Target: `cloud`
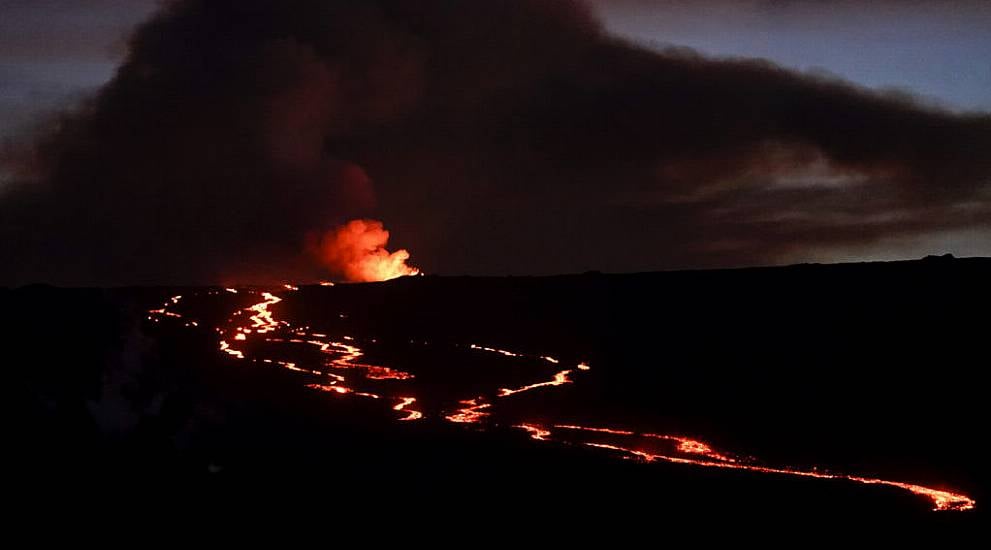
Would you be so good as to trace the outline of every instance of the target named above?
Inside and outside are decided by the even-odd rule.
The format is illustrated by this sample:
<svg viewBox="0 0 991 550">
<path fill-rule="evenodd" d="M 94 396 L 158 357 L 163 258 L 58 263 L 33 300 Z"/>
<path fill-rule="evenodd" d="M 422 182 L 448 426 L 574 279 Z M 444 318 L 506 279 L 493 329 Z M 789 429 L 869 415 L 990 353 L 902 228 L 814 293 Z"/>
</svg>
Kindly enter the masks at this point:
<svg viewBox="0 0 991 550">
<path fill-rule="evenodd" d="M 883 95 L 832 79 L 796 74 L 762 61 L 711 60 L 687 50 L 647 51 L 606 34 L 584 4 L 546 0 L 515 0 L 487 3 L 381 0 L 373 2 L 191 0 L 172 3 L 135 33 L 125 65 L 96 98 L 57 121 L 35 149 L 36 170 L 22 170 L 20 189 L 0 198 L 0 253 L 13 260 L 0 269 L 0 281 L 104 284 L 317 278 L 321 268 L 305 250 L 305 237 L 356 217 L 379 217 L 428 272 L 520 273 L 728 266 L 782 261 L 799 251 L 869 243 L 880 239 L 973 227 L 986 221 L 991 160 L 991 116 L 942 112 L 901 95 Z"/>
</svg>

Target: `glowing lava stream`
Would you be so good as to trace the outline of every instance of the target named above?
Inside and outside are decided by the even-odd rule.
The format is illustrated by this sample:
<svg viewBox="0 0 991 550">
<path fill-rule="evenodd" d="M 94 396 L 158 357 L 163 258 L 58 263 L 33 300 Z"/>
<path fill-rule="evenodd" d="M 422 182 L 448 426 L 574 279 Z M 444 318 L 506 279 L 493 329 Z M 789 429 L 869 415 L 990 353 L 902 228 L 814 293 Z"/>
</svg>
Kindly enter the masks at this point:
<svg viewBox="0 0 991 550">
<path fill-rule="evenodd" d="M 544 387 L 555 386 L 559 386 L 565 384 L 574 383 L 568 376 L 572 371 L 568 369 L 559 372 L 555 374 L 553 379 L 549 381 L 531 384 L 529 385 L 514 389 L 500 388 L 498 396 L 501 397 L 505 397 L 524 392 Z"/>
<path fill-rule="evenodd" d="M 327 335 L 320 333 L 308 333 L 304 330 L 297 330 L 292 333 L 293 338 L 266 337 L 263 341 L 271 343 L 300 344 L 316 347 L 321 353 L 333 356 L 325 365 L 328 369 L 361 369 L 364 373 L 364 378 L 368 380 L 408 380 L 413 378 L 412 374 L 386 367 L 361 363 L 357 361 L 364 354 L 358 346 L 327 339 Z M 248 311 L 256 313 L 250 317 L 252 328 L 237 327 L 237 340 L 246 341 L 248 333 L 265 334 L 288 324 L 274 319 L 269 307 L 282 300 L 269 292 L 262 292 L 263 301 L 249 307 Z M 377 399 L 383 398 L 378 393 L 359 391 L 345 385 L 345 376 L 320 370 L 299 368 L 295 363 L 263 358 L 263 362 L 278 364 L 290 370 L 330 378 L 327 384 L 314 383 L 305 385 L 309 388 L 337 394 L 346 394 Z M 418 420 L 424 417 L 423 413 L 410 407 L 417 399 L 410 397 L 399 397 L 399 403 L 392 409 L 407 414 L 398 420 L 404 421 Z M 221 341 L 222 350 L 241 358 L 245 358 L 242 352 L 230 349 L 228 343 Z M 295 286 L 287 284 L 283 287 L 289 291 L 299 290 Z M 346 336 L 346 340 L 354 340 Z"/>
<path fill-rule="evenodd" d="M 625 457 L 649 462 L 660 461 L 704 467 L 741 470 L 766 474 L 774 474 L 834 480 L 843 480 L 872 485 L 882 485 L 902 489 L 931 500 L 934 510 L 943 511 L 949 510 L 962 511 L 974 509 L 977 502 L 965 495 L 918 485 L 875 478 L 845 474 L 820 472 L 811 470 L 771 467 L 754 464 L 715 451 L 708 445 L 700 441 L 678 436 L 648 433 L 637 433 L 627 430 L 571 425 L 555 425 L 548 427 L 537 424 L 527 423 L 514 426 L 527 432 L 532 439 L 539 441 L 554 441 L 555 430 L 564 430 L 568 432 L 583 432 L 606 438 L 611 438 L 616 442 L 607 442 L 561 439 L 563 443 L 577 444 L 617 452 Z M 672 442 L 671 455 L 644 450 L 645 445 L 622 444 L 626 438 L 652 439 Z"/>
<path fill-rule="evenodd" d="M 275 319 L 270 307 L 282 301 L 280 297 L 268 292 L 261 292 L 261 301 L 241 310 L 235 311 L 229 320 L 231 327 L 214 329 L 221 338 L 218 343 L 219 350 L 232 357 L 243 360 L 248 358 L 246 348 L 236 348 L 225 338 L 225 334 L 233 334 L 233 341 L 246 344 L 250 338 L 258 335 L 266 343 L 301 344 L 316 347 L 320 352 L 332 356 L 325 364 L 326 369 L 361 369 L 366 380 L 381 381 L 402 381 L 412 379 L 412 374 L 382 366 L 372 365 L 356 362 L 363 354 L 361 349 L 351 344 L 329 340 L 324 333 L 308 333 L 304 330 L 295 330 L 286 338 L 264 336 L 290 327 L 289 323 Z M 307 388 L 338 394 L 344 394 L 377 399 L 383 398 L 379 394 L 348 387 L 344 376 L 322 369 L 312 369 L 300 367 L 294 362 L 265 357 L 261 358 L 250 357 L 250 361 L 278 365 L 289 370 L 326 379 L 326 383 L 306 383 Z M 413 408 L 416 398 L 403 396 L 397 398 L 398 403 L 393 409 L 406 414 L 398 420 L 410 421 L 424 418 L 424 413 Z M 183 318 L 180 314 L 167 310 L 178 303 L 182 296 L 175 296 L 161 308 L 149 311 L 149 320 L 159 322 L 162 317 Z M 248 313 L 249 326 L 237 326 L 234 319 L 243 318 L 242 313 Z M 294 291 L 298 288 L 288 284 L 283 286 L 288 291 Z M 239 294 L 238 289 L 224 288 L 230 294 Z M 198 326 L 195 321 L 185 326 Z M 214 291 L 206 295 L 215 295 Z M 353 340 L 350 336 L 344 339 Z"/>
<path fill-rule="evenodd" d="M 493 405 L 485 401 L 485 396 L 479 396 L 473 399 L 459 401 L 460 407 L 446 415 L 445 419 L 451 422 L 465 424 L 477 424 L 488 418 L 491 413 L 486 410 Z M 569 368 L 554 374 L 552 380 L 534 383 L 516 389 L 500 388 L 497 397 L 507 397 L 536 389 L 573 383 L 569 376 L 573 371 Z M 560 363 L 558 359 L 548 356 L 531 356 L 502 349 L 470 344 L 469 349 L 493 353 L 512 358 L 535 358 L 556 365 Z M 585 363 L 579 363 L 575 368 L 580 371 L 587 371 L 591 368 Z"/>
<path fill-rule="evenodd" d="M 375 399 L 387 398 L 395 403 L 391 409 L 404 415 L 396 420 L 411 421 L 423 419 L 424 413 L 412 407 L 419 401 L 405 392 L 385 395 L 348 386 L 344 375 L 330 372 L 326 369 L 360 373 L 360 379 L 377 384 L 403 383 L 414 379 L 413 374 L 391 368 L 358 362 L 364 353 L 349 336 L 342 337 L 350 343 L 332 341 L 323 333 L 310 333 L 305 329 L 289 330 L 290 323 L 275 319 L 270 308 L 283 300 L 270 292 L 262 292 L 260 302 L 234 312 L 228 328 L 217 328 L 219 350 L 236 359 L 279 365 L 283 368 L 320 378 L 321 382 L 305 384 L 308 388 L 341 395 L 350 395 Z M 590 447 L 616 453 L 623 457 L 650 463 L 658 461 L 702 467 L 730 469 L 759 473 L 845 481 L 898 488 L 929 499 L 935 510 L 961 511 L 974 509 L 977 502 L 965 495 L 908 483 L 840 473 L 766 466 L 725 453 L 717 452 L 707 443 L 682 436 L 631 431 L 624 429 L 566 424 L 544 425 L 526 421 L 513 427 L 526 431 L 532 440 Z M 246 344 L 257 335 L 265 343 L 311 346 L 328 357 L 322 368 L 303 368 L 293 362 L 269 357 L 257 358 L 248 356 L 247 347 L 235 347 L 227 340 L 230 333 L 237 344 Z M 481 395 L 471 399 L 459 399 L 457 407 L 443 417 L 448 422 L 484 426 L 492 415 L 494 402 Z M 554 373 L 552 379 L 515 388 L 501 388 L 494 394 L 494 398 L 508 398 L 521 393 L 572 384 L 572 375 L 590 370 L 589 364 L 579 363 L 572 369 L 564 369 Z M 472 344 L 469 349 L 497 354 L 515 360 L 541 361 L 557 367 L 561 361 L 551 356 L 530 355 Z M 168 310 L 178 304 L 183 296 L 173 296 L 159 309 L 150 310 L 148 319 L 156 323 L 165 318 L 183 319 L 184 315 Z M 247 312 L 249 325 L 239 327 L 234 321 Z M 198 327 L 197 321 L 189 320 L 184 325 Z M 227 288 L 227 293 L 238 294 L 238 289 Z M 220 292 L 208 291 L 207 295 L 214 296 Z M 287 292 L 297 287 L 286 285 Z M 265 336 L 277 332 L 278 336 Z"/>
<path fill-rule="evenodd" d="M 263 292 L 262 296 L 265 300 L 252 306 L 248 310 L 255 312 L 250 318 L 254 330 L 258 333 L 265 333 L 273 331 L 279 327 L 279 323 L 274 320 L 272 314 L 268 308 L 273 305 L 282 301 L 282 299 L 268 292 Z M 243 332 L 244 328 L 239 330 Z"/>
<path fill-rule="evenodd" d="M 416 402 L 416 398 L 410 397 L 401 397 L 402 401 L 393 407 L 393 410 L 407 412 L 407 416 L 399 419 L 401 421 L 406 421 L 417 420 L 423 418 L 423 413 L 410 409 L 406 408 Z"/>
<path fill-rule="evenodd" d="M 444 418 L 450 422 L 472 424 L 479 423 L 491 414 L 483 411 L 491 407 L 491 403 L 479 402 L 484 398 L 480 397 L 479 398 L 459 401 L 460 407 Z"/>
</svg>

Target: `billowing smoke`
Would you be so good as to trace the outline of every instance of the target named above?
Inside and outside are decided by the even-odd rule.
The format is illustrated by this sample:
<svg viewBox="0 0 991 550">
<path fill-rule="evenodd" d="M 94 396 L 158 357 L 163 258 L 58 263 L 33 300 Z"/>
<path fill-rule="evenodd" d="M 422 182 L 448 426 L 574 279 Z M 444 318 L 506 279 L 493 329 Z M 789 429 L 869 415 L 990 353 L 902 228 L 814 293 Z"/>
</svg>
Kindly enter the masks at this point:
<svg viewBox="0 0 991 550">
<path fill-rule="evenodd" d="M 390 280 L 398 277 L 418 274 L 419 270 L 406 264 L 410 256 L 408 250 L 402 249 L 390 253 L 386 248 L 389 238 L 389 232 L 384 229 L 382 222 L 368 219 L 356 219 L 326 233 L 317 246 L 316 253 L 333 273 L 353 282 L 370 282 Z"/>
<path fill-rule="evenodd" d="M 132 284 L 319 280 L 327 268 L 305 249 L 306 235 L 352 218 L 385 219 L 429 272 L 493 274 L 728 266 L 776 262 L 822 251 L 946 231 L 987 229 L 991 219 L 991 116 L 945 112 L 906 97 L 872 92 L 831 78 L 793 73 L 765 62 L 712 60 L 682 49 L 656 53 L 606 35 L 582 3 L 560 0 L 452 1 L 448 0 L 175 0 L 138 30 L 120 72 L 94 99 L 52 120 L 49 131 L 15 162 L 17 178 L 0 199 L 0 285 L 44 281 L 73 284 Z"/>
</svg>

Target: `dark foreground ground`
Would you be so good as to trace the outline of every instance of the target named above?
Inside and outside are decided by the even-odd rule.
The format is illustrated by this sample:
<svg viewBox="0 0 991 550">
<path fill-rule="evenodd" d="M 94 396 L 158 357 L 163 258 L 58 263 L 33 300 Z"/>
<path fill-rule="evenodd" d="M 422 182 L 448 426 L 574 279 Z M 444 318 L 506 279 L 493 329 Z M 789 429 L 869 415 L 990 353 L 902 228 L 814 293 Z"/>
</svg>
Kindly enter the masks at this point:
<svg viewBox="0 0 991 550">
<path fill-rule="evenodd" d="M 720 447 L 780 465 L 822 465 L 835 470 L 952 489 L 977 499 L 976 511 L 932 513 L 928 501 L 902 491 L 855 484 L 620 460 L 594 450 L 534 442 L 519 430 L 495 427 L 483 430 L 451 424 L 436 416 L 414 423 L 397 422 L 390 408 L 305 389 L 295 374 L 278 368 L 247 368 L 218 350 L 216 334 L 175 323 L 149 323 L 146 312 L 173 295 L 197 289 L 61 289 L 39 286 L 0 291 L 3 362 L 16 412 L 6 448 L 13 465 L 8 486 L 53 497 L 79 485 L 127 494 L 126 503 L 179 498 L 199 502 L 273 503 L 262 495 L 277 494 L 280 507 L 318 497 L 322 511 L 345 509 L 389 518 L 418 513 L 440 522 L 455 516 L 490 525 L 567 517 L 588 529 L 660 527 L 677 516 L 701 520 L 752 515 L 772 524 L 787 516 L 830 529 L 848 520 L 893 519 L 902 524 L 968 529 L 981 522 L 986 501 L 986 373 L 991 260 L 934 258 L 913 262 L 625 275 L 591 274 L 541 278 L 407 278 L 380 284 L 302 287 L 278 305 L 280 316 L 324 320 L 327 329 L 377 337 L 382 358 L 403 361 L 409 340 L 456 345 L 469 342 L 590 362 L 589 382 L 576 389 L 540 396 L 540 406 L 583 422 L 600 421 L 702 436 Z M 471 365 L 406 357 L 429 382 L 431 369 L 447 369 L 451 377 L 471 378 Z M 198 319 L 227 315 L 226 311 L 198 311 Z"/>
</svg>

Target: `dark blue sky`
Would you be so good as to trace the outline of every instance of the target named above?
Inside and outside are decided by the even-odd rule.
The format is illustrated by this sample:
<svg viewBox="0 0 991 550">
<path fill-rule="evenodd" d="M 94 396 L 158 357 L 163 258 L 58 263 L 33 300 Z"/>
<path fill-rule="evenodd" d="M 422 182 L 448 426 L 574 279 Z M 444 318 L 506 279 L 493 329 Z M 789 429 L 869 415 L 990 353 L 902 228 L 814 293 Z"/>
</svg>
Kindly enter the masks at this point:
<svg viewBox="0 0 991 550">
<path fill-rule="evenodd" d="M 126 50 L 125 44 L 128 32 L 158 5 L 154 0 L 0 0 L 0 137 L 8 137 L 39 114 L 92 90 L 109 80 Z"/>
<path fill-rule="evenodd" d="M 610 29 L 645 44 L 689 46 L 707 54 L 766 58 L 797 70 L 823 70 L 870 87 L 894 87 L 918 94 L 953 108 L 991 110 L 991 2 L 913 1 L 793 1 L 737 0 L 729 2 L 670 0 L 594 0 Z"/>
<path fill-rule="evenodd" d="M 803 0 L 782 1 L 752 0 L 590 0 L 610 30 L 652 47 L 689 46 L 709 55 L 760 57 L 800 70 L 823 70 L 866 86 L 899 88 L 955 109 L 991 111 L 991 2 L 923 0 L 886 2 Z M 0 136 L 7 136 L 42 112 L 106 83 L 124 52 L 126 36 L 132 27 L 156 9 L 156 0 L 0 0 Z"/>
<path fill-rule="evenodd" d="M 991 112 L 991 1 L 911 0 L 901 1 L 803 0 L 591 0 L 610 31 L 652 48 L 687 46 L 711 56 L 764 58 L 800 71 L 823 71 L 868 87 L 900 90 L 921 97 L 924 101 L 955 110 Z M 909 258 L 946 250 L 962 256 L 991 255 L 988 233 L 981 229 L 944 232 L 913 238 L 895 238 L 857 247 L 812 251 L 807 254 L 827 262 Z"/>
</svg>

